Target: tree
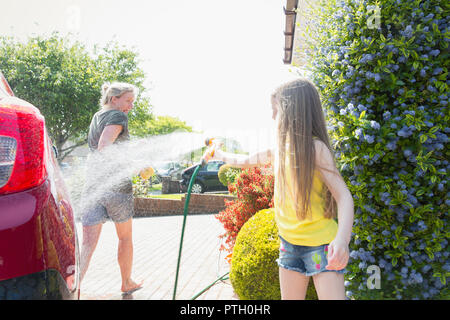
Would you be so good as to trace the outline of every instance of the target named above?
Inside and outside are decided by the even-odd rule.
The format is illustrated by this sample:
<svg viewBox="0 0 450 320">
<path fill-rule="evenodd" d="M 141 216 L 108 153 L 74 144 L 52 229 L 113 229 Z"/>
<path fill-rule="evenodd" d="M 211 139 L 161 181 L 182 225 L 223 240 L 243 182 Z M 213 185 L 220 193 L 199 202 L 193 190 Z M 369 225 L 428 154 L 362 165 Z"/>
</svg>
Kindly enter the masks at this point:
<svg viewBox="0 0 450 320">
<path fill-rule="evenodd" d="M 97 63 L 100 65 L 103 72 L 105 81 L 117 81 L 131 83 L 137 86 L 139 90 L 139 93 L 133 109 L 129 112 L 129 129 L 131 134 L 136 133 L 143 127 L 145 127 L 147 122 L 153 120 L 152 110 L 144 83 L 146 77 L 144 72 L 139 66 L 140 60 L 137 52 L 119 46 L 117 42 L 111 42 L 107 44 L 105 48 L 95 48 L 94 53 L 98 55 Z"/>
<path fill-rule="evenodd" d="M 30 37 L 27 42 L 22 43 L 10 37 L 0 37 L 0 67 L 16 95 L 38 107 L 45 118 L 49 134 L 60 153 L 62 159 L 66 156 L 76 147 L 86 143 L 89 124 L 94 113 L 99 110 L 99 102 L 101 95 L 101 86 L 104 82 L 121 81 L 135 84 L 140 90 L 134 109 L 130 114 L 130 130 L 151 118 L 151 111 L 149 101 L 145 94 L 143 83 L 145 79 L 145 74 L 139 67 L 138 54 L 125 48 L 120 48 L 117 43 L 111 42 L 104 49 L 96 47 L 91 54 L 82 43 L 60 36 L 57 32 L 48 37 Z M 62 149 L 63 145 L 69 141 L 74 142 L 70 148 Z"/>
<path fill-rule="evenodd" d="M 145 121 L 141 121 L 141 125 L 132 127 L 130 132 L 134 135 L 139 137 L 143 137 L 151 135 L 161 135 L 168 134 L 172 133 L 176 131 L 181 131 L 192 132 L 192 127 L 188 126 L 185 122 L 173 117 L 167 116 L 160 116 L 154 117 Z"/>
</svg>

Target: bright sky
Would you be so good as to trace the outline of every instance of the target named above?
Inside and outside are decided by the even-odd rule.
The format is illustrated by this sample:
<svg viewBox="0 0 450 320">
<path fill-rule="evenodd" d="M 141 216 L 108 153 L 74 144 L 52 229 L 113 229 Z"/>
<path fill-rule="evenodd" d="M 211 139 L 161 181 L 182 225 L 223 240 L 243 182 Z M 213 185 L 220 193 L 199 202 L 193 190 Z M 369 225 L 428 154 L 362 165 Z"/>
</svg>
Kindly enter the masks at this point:
<svg viewBox="0 0 450 320">
<path fill-rule="evenodd" d="M 150 0 L 146 1 L 136 0 L 121 1 L 117 0 L 42 0 L 38 1 L 14 0 L 1 4 L 0 33 L 24 38 L 34 34 L 48 34 L 55 30 L 63 34 L 71 32 L 82 42 L 88 45 L 98 44 L 103 45 L 113 39 L 138 51 L 143 62 L 141 66 L 147 74 L 149 93 L 155 114 L 175 116 L 197 129 L 212 133 L 232 135 L 231 132 L 257 131 L 274 125 L 271 115 L 270 94 L 277 85 L 296 77 L 282 61 L 284 53 L 284 1 L 268 0 Z"/>
</svg>

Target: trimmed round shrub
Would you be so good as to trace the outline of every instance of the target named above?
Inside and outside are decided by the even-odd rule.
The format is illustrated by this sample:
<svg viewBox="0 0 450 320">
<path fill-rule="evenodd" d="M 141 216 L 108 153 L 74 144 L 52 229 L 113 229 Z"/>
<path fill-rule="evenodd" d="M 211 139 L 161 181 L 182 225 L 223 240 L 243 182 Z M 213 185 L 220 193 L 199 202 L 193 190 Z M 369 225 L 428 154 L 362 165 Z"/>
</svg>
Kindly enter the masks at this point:
<svg viewBox="0 0 450 320">
<path fill-rule="evenodd" d="M 450 235 L 449 214 L 450 196 L 448 182 L 450 152 L 448 148 L 449 120 L 449 88 L 448 69 L 449 65 L 450 17 L 447 3 L 440 1 L 402 1 L 384 0 L 374 1 L 329 0 L 320 2 L 314 11 L 315 22 L 308 30 L 310 39 L 307 52 L 311 62 L 308 68 L 321 93 L 329 124 L 329 132 L 336 151 L 336 158 L 340 169 L 354 198 L 356 211 L 346 285 L 348 295 L 356 299 L 449 299 L 448 281 L 450 272 L 448 239 Z M 373 265 L 380 268 L 380 286 L 367 285 L 375 279 L 368 268 Z"/>
<path fill-rule="evenodd" d="M 230 279 L 234 289 L 241 300 L 279 300 L 281 297 L 279 281 L 279 270 L 276 260 L 278 257 L 280 242 L 277 229 L 274 218 L 274 209 L 263 209 L 257 213 L 245 223 L 238 234 L 234 248 L 231 263 Z M 307 294 L 307 299 L 317 299 L 312 281 L 311 280 Z"/>
<path fill-rule="evenodd" d="M 219 168 L 218 175 L 219 180 L 224 186 L 228 186 L 230 184 L 234 183 L 236 179 L 239 175 L 242 170 L 238 168 L 235 168 L 228 164 L 224 164 Z"/>
</svg>

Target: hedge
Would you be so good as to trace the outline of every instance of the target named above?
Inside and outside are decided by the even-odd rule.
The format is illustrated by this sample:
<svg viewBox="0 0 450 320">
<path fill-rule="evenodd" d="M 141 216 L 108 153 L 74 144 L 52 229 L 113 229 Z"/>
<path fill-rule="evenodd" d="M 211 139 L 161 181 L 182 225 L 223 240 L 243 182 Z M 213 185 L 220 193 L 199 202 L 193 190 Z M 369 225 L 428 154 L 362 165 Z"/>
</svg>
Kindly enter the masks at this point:
<svg viewBox="0 0 450 320">
<path fill-rule="evenodd" d="M 450 235 L 448 218 L 450 201 L 448 182 L 450 152 L 448 148 L 449 118 L 449 81 L 448 77 L 449 55 L 449 3 L 444 1 L 398 1 L 386 0 L 373 1 L 323 0 L 311 11 L 316 21 L 308 26 L 307 53 L 311 59 L 307 67 L 321 93 L 338 165 L 355 201 L 355 218 L 346 285 L 348 297 L 359 299 L 449 299 L 447 282 L 450 274 L 448 239 Z M 366 281 L 373 279 L 368 269 L 372 264 L 380 268 L 380 288 L 369 287 Z"/>
</svg>

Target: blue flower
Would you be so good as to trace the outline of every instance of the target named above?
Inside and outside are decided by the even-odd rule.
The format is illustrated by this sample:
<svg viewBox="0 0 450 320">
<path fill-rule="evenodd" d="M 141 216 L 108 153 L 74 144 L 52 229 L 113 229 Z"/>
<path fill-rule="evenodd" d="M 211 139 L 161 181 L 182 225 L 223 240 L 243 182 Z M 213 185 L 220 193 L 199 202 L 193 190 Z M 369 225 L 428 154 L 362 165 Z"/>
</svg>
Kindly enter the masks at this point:
<svg viewBox="0 0 450 320">
<path fill-rule="evenodd" d="M 422 272 L 425 273 L 427 273 L 431 268 L 431 266 L 430 265 L 426 265 L 422 268 Z"/>
<path fill-rule="evenodd" d="M 443 68 L 439 67 L 435 69 L 434 69 L 432 74 L 435 75 L 436 75 L 440 74 L 443 70 Z"/>
<path fill-rule="evenodd" d="M 422 278 L 421 274 L 417 273 L 415 273 L 411 275 L 409 283 L 412 284 L 416 284 L 421 283 L 423 282 L 423 278 Z"/>
<path fill-rule="evenodd" d="M 380 129 L 380 125 L 379 123 L 375 121 L 371 121 L 370 124 L 372 128 L 376 130 Z"/>
<path fill-rule="evenodd" d="M 378 82 L 381 80 L 381 76 L 377 73 L 375 74 L 374 75 L 374 79 L 377 83 Z"/>
<path fill-rule="evenodd" d="M 400 33 L 408 39 L 412 37 L 413 31 L 412 27 L 413 26 L 409 25 L 405 28 L 405 30 Z"/>
<path fill-rule="evenodd" d="M 405 157 L 408 157 L 412 155 L 412 151 L 408 149 L 407 149 L 403 152 Z"/>
<path fill-rule="evenodd" d="M 435 56 L 434 57 L 439 55 L 440 51 L 439 49 L 435 49 L 437 50 L 433 50 L 429 52 L 431 56 Z"/>
<path fill-rule="evenodd" d="M 427 88 L 428 91 L 433 92 L 437 92 L 437 91 L 432 85 L 428 85 Z"/>
<path fill-rule="evenodd" d="M 362 129 L 359 128 L 355 130 L 355 134 L 358 139 L 362 134 L 363 136 L 363 132 Z"/>
</svg>

